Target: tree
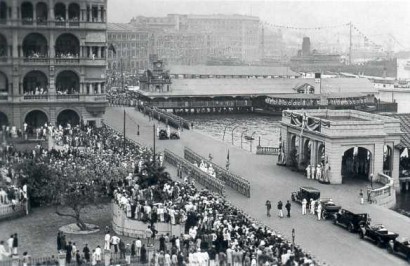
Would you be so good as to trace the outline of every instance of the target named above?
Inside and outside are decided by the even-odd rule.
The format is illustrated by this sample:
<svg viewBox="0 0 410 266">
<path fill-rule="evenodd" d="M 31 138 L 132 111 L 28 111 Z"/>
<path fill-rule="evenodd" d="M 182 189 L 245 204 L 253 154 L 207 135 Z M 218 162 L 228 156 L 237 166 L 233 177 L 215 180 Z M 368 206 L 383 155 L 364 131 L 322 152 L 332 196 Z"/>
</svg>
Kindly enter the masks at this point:
<svg viewBox="0 0 410 266">
<path fill-rule="evenodd" d="M 56 173 L 53 169 L 44 164 L 39 164 L 32 160 L 26 160 L 16 165 L 15 170 L 20 176 L 18 180 L 20 186 L 27 185 L 29 201 L 31 206 L 35 207 L 52 203 L 53 197 L 54 197 L 52 191 L 48 188 L 53 181 Z"/>
<path fill-rule="evenodd" d="M 58 178 L 57 177 L 52 188 L 58 196 L 55 199 L 55 212 L 59 215 L 74 218 L 78 227 L 82 230 L 87 230 L 89 229 L 82 219 L 81 214 L 84 208 L 88 205 L 93 204 L 97 204 L 100 191 L 97 190 L 97 186 L 94 184 L 93 179 L 95 177 L 93 169 L 83 168 L 72 166 L 67 166 Z"/>
</svg>

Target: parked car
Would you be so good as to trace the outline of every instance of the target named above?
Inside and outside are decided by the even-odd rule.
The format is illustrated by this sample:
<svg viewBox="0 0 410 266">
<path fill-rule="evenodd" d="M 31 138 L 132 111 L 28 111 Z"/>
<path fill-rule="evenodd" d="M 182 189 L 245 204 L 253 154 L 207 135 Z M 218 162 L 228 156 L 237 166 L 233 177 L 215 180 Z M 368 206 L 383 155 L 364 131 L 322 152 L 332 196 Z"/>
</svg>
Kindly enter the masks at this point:
<svg viewBox="0 0 410 266">
<path fill-rule="evenodd" d="M 168 136 L 166 130 L 163 129 L 159 131 L 159 139 L 162 140 L 168 139 Z"/>
<path fill-rule="evenodd" d="M 322 215 L 323 219 L 332 219 L 337 212 L 341 209 L 341 207 L 340 205 L 336 205 L 330 198 L 322 198 L 318 200 L 322 205 Z"/>
<path fill-rule="evenodd" d="M 179 134 L 176 132 L 172 132 L 171 131 L 170 136 L 168 139 L 167 131 L 163 129 L 159 131 L 159 138 L 160 140 L 175 139 L 180 139 Z"/>
<path fill-rule="evenodd" d="M 375 242 L 375 244 L 379 246 L 379 247 L 383 247 L 387 245 L 391 240 L 395 240 L 398 236 L 398 234 L 387 230 L 382 224 L 374 225 L 364 224 L 363 226 L 362 224 L 359 233 L 359 235 L 361 239 L 367 238 L 370 239 Z"/>
<path fill-rule="evenodd" d="M 393 253 L 398 254 L 402 256 L 410 263 L 410 243 L 409 241 L 405 239 L 400 240 L 394 239 L 396 240 L 390 240 L 388 245 L 387 248 L 390 253 Z"/>
<path fill-rule="evenodd" d="M 320 198 L 320 192 L 318 189 L 311 187 L 300 187 L 299 191 L 291 193 L 291 197 L 292 201 L 298 202 L 301 203 L 304 198 L 308 201 L 306 202 L 310 202 L 310 199 L 317 200 Z"/>
<path fill-rule="evenodd" d="M 341 225 L 345 227 L 349 232 L 357 232 L 360 230 L 360 226 L 369 223 L 371 219 L 367 213 L 361 213 L 357 214 L 349 211 L 345 209 L 341 209 L 336 213 L 334 215 L 334 221 L 333 219 L 334 224 Z"/>
</svg>

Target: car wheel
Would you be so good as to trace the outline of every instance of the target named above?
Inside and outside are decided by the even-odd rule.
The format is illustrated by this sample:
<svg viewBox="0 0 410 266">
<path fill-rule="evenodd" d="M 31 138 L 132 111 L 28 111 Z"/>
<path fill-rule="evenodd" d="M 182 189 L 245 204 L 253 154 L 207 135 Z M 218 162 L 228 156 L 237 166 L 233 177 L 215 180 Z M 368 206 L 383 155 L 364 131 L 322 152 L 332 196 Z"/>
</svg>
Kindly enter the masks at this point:
<svg viewBox="0 0 410 266">
<path fill-rule="evenodd" d="M 336 225 L 337 225 L 337 218 L 335 216 L 333 219 L 333 224 Z"/>
<path fill-rule="evenodd" d="M 360 239 L 364 239 L 364 235 L 362 231 L 360 231 L 359 234 Z"/>
<path fill-rule="evenodd" d="M 378 238 L 376 241 L 376 243 L 378 247 L 382 247 L 383 246 L 383 242 L 382 239 Z"/>
<path fill-rule="evenodd" d="M 387 246 L 387 250 L 391 255 L 393 252 L 393 250 L 391 246 L 389 245 Z"/>
<path fill-rule="evenodd" d="M 353 225 L 350 223 L 347 225 L 347 230 L 351 233 L 353 233 L 354 229 Z"/>
</svg>

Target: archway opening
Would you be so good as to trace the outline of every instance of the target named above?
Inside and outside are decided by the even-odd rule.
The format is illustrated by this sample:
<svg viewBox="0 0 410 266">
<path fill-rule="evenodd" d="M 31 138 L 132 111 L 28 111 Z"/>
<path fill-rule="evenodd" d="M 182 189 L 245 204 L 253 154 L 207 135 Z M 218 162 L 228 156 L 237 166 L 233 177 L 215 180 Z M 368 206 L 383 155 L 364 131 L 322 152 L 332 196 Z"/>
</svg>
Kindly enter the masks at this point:
<svg viewBox="0 0 410 266">
<path fill-rule="evenodd" d="M 8 79 L 6 75 L 4 73 L 0 72 L 0 96 L 3 95 L 7 95 L 8 93 Z"/>
<path fill-rule="evenodd" d="M 287 161 L 289 166 L 292 167 L 298 167 L 299 155 L 299 136 L 293 135 L 290 138 L 289 152 L 289 156 Z"/>
<path fill-rule="evenodd" d="M 48 53 L 47 39 L 41 34 L 37 33 L 31 33 L 24 38 L 23 45 L 23 52 L 25 57 L 30 58 L 43 58 L 47 57 Z"/>
<path fill-rule="evenodd" d="M 48 92 L 48 81 L 47 77 L 43 72 L 39 71 L 32 71 L 28 73 L 27 74 L 23 81 L 23 91 L 24 95 L 38 95 L 47 94 Z"/>
<path fill-rule="evenodd" d="M 368 180 L 371 173 L 371 165 L 372 157 L 371 153 L 368 149 L 361 147 L 353 147 L 344 152 L 342 159 L 341 173 L 344 181 L 346 179 L 344 178 L 351 179 Z"/>
<path fill-rule="evenodd" d="M 9 123 L 7 115 L 2 112 L 0 112 L 0 131 L 2 131 L 2 127 L 5 126 L 9 125 Z"/>
<path fill-rule="evenodd" d="M 80 17 L 80 7 L 79 5 L 75 3 L 71 3 L 69 6 L 68 11 L 69 20 L 71 21 L 78 22 Z"/>
<path fill-rule="evenodd" d="M 48 121 L 47 115 L 42 111 L 36 110 L 35 110 L 28 113 L 25 118 L 25 122 L 27 125 L 28 130 L 29 134 L 34 134 L 36 129 L 43 127 Z"/>
<path fill-rule="evenodd" d="M 72 34 L 66 33 L 59 36 L 56 41 L 56 57 L 61 58 L 75 58 L 79 57 L 80 45 L 80 43 L 77 37 Z"/>
<path fill-rule="evenodd" d="M 33 5 L 29 2 L 23 2 L 21 6 L 21 17 L 23 21 L 23 23 L 28 24 L 32 24 L 33 20 Z"/>
<path fill-rule="evenodd" d="M 75 72 L 71 71 L 62 71 L 57 75 L 56 84 L 56 90 L 58 94 L 79 94 L 80 86 L 79 78 L 77 74 Z"/>
<path fill-rule="evenodd" d="M 383 162 L 383 172 L 389 176 L 391 176 L 392 164 L 392 152 L 393 152 L 391 147 L 387 145 L 384 145 Z"/>
<path fill-rule="evenodd" d="M 319 143 L 317 153 L 317 163 L 320 164 L 324 165 L 326 164 L 325 151 L 325 144 L 321 143 Z"/>
<path fill-rule="evenodd" d="M 66 127 L 68 123 L 69 124 L 73 127 L 74 126 L 76 126 L 80 124 L 80 119 L 79 115 L 75 111 L 67 109 L 59 113 L 58 117 L 57 118 L 57 125 L 61 125 L 64 127 Z"/>
<path fill-rule="evenodd" d="M 303 154 L 302 167 L 305 168 L 308 166 L 306 165 L 310 165 L 312 164 L 311 159 L 311 154 L 312 142 L 310 140 L 306 140 L 304 143 L 303 150 Z"/>
<path fill-rule="evenodd" d="M 62 22 L 66 21 L 66 6 L 62 3 L 57 3 L 54 8 L 54 12 L 56 21 L 58 21 Z"/>
<path fill-rule="evenodd" d="M 0 24 L 3 23 L 5 23 L 7 19 L 7 5 L 4 1 L 0 1 Z"/>
<path fill-rule="evenodd" d="M 37 19 L 36 17 L 37 23 L 38 24 L 46 24 L 46 23 L 48 19 L 48 9 L 47 4 L 43 2 L 38 2 L 36 6 L 36 13 Z"/>
</svg>

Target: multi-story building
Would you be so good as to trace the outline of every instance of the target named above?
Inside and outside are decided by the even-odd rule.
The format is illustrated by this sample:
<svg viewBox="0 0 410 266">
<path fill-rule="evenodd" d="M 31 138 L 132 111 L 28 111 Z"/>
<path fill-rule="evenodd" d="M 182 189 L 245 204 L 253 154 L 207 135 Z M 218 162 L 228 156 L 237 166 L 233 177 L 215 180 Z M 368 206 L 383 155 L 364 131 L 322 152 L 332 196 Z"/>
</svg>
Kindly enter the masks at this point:
<svg viewBox="0 0 410 266">
<path fill-rule="evenodd" d="M 105 92 L 105 79 L 107 46 L 106 41 L 106 14 L 107 0 L 0 0 L 0 124 L 8 124 L 21 129 L 25 122 L 32 128 L 36 128 L 48 122 L 58 124 L 87 122 L 99 126 L 107 103 Z"/>
<path fill-rule="evenodd" d="M 113 45 L 116 51 L 109 51 L 107 59 L 108 63 L 108 69 L 115 71 L 120 71 L 122 62 L 123 71 L 131 73 L 135 72 L 138 70 L 147 69 L 149 66 L 149 54 L 154 43 L 153 38 L 148 31 L 138 29 L 130 24 L 120 23 L 108 23 L 107 30 L 108 43 Z"/>
<path fill-rule="evenodd" d="M 133 18 L 129 24 L 109 23 L 108 28 L 108 42 L 114 44 L 117 54 L 109 53 L 108 58 L 109 70 L 117 67 L 122 58 L 124 70 L 131 72 L 148 68 L 149 54 L 155 54 L 168 65 L 183 64 L 192 65 L 205 63 L 209 59 L 235 59 L 239 62 L 251 63 L 260 60 L 261 54 L 259 18 L 250 16 L 234 15 L 188 15 L 170 14 L 165 17 L 144 17 L 140 16 Z"/>
</svg>

